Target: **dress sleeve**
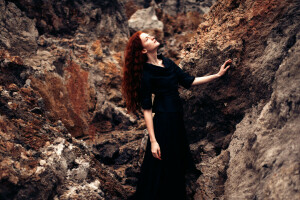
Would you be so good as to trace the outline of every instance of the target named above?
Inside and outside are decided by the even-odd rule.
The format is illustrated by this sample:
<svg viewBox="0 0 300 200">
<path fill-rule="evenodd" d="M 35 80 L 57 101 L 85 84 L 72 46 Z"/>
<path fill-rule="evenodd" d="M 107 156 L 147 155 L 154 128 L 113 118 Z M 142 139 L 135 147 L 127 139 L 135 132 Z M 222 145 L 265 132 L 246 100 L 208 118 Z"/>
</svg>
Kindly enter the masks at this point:
<svg viewBox="0 0 300 200">
<path fill-rule="evenodd" d="M 151 85 L 151 81 L 150 77 L 146 76 L 143 76 L 141 80 L 140 95 L 140 99 L 141 107 L 144 109 L 151 109 L 152 107 L 152 100 Z"/>
<path fill-rule="evenodd" d="M 185 72 L 177 65 L 173 62 L 173 65 L 175 69 L 175 71 L 177 75 L 179 82 L 180 85 L 187 89 L 189 89 L 195 78 L 196 77 L 189 74 L 190 73 Z"/>
</svg>

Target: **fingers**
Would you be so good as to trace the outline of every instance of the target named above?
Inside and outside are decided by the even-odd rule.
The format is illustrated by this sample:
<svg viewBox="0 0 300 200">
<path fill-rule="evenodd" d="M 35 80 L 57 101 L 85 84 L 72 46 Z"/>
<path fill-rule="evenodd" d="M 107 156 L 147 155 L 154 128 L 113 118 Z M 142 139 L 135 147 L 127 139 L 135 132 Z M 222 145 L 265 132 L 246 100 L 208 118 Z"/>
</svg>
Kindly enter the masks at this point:
<svg viewBox="0 0 300 200">
<path fill-rule="evenodd" d="M 161 160 L 161 153 L 160 149 L 159 150 L 158 148 L 156 152 L 152 152 L 153 156 L 158 159 Z"/>
<path fill-rule="evenodd" d="M 221 67 L 223 69 L 228 65 L 232 63 L 232 61 L 233 60 L 229 59 L 228 60 L 227 59 Z"/>
<path fill-rule="evenodd" d="M 161 160 L 160 153 L 153 153 L 153 156 L 158 159 Z"/>
<path fill-rule="evenodd" d="M 232 60 L 230 59 L 225 62 L 225 66 L 231 64 L 232 62 Z"/>
<path fill-rule="evenodd" d="M 232 63 L 232 61 L 233 60 L 229 59 L 225 62 L 228 63 Z"/>
<path fill-rule="evenodd" d="M 153 152 L 155 153 L 152 153 L 155 158 L 158 158 L 157 153 Z"/>
<path fill-rule="evenodd" d="M 158 157 L 161 161 L 161 152 L 159 148 L 158 151 Z"/>
<path fill-rule="evenodd" d="M 223 70 L 227 71 L 228 67 L 229 69 L 231 65 L 229 65 Z"/>
<path fill-rule="evenodd" d="M 222 68 L 225 70 L 223 71 L 227 71 L 227 69 L 231 66 L 229 65 L 233 62 L 231 61 L 233 60 L 230 59 L 226 60 L 224 64 L 223 63 Z M 225 69 L 225 67 L 226 67 L 226 68 Z"/>
</svg>

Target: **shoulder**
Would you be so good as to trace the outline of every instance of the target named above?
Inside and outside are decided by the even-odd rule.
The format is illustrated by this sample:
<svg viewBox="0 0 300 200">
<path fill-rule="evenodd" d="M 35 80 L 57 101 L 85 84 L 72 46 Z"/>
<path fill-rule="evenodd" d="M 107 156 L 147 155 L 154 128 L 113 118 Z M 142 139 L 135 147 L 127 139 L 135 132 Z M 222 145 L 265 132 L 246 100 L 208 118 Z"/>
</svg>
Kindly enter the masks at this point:
<svg viewBox="0 0 300 200">
<path fill-rule="evenodd" d="M 176 67 L 177 66 L 173 60 L 167 57 L 165 57 L 162 55 L 160 55 L 160 57 L 163 61 L 164 64 L 172 67 Z"/>
<path fill-rule="evenodd" d="M 162 59 L 162 60 L 167 62 L 174 63 L 170 58 L 166 57 L 161 54 L 162 55 L 158 55 L 158 58 Z"/>
</svg>

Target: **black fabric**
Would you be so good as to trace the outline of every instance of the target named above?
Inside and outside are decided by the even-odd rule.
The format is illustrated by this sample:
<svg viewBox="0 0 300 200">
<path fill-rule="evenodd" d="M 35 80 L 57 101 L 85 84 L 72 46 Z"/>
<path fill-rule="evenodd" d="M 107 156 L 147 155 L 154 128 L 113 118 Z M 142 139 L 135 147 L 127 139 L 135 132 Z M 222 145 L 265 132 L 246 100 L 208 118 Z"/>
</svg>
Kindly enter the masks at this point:
<svg viewBox="0 0 300 200">
<path fill-rule="evenodd" d="M 141 87 L 141 104 L 144 109 L 151 109 L 155 114 L 153 118 L 153 124 L 155 137 L 160 147 L 162 161 L 152 156 L 150 138 L 148 138 L 146 150 L 143 162 L 141 167 L 135 194 L 128 199 L 133 200 L 164 200 L 168 199 L 177 200 L 186 200 L 185 176 L 186 172 L 191 170 L 194 171 L 196 170 L 189 147 L 184 124 L 182 104 L 180 100 L 178 89 L 179 84 L 188 89 L 191 85 L 195 78 L 184 71 L 169 59 L 159 56 L 163 61 L 164 67 L 149 64 L 145 64 L 143 70 L 143 75 Z M 156 95 L 152 106 L 151 96 L 153 92 Z"/>
<path fill-rule="evenodd" d="M 157 142 L 160 146 L 162 160 L 153 157 L 151 150 L 151 146 L 150 139 L 148 139 L 144 158 L 138 178 L 136 193 L 128 199 L 132 200 L 164 200 L 168 199 L 177 200 L 185 200 L 186 198 L 185 175 L 188 170 L 195 170 L 196 168 L 192 159 L 192 156 L 189 148 L 184 125 L 183 113 L 179 112 L 167 113 L 163 113 L 159 112 L 154 114 L 153 120 L 154 130 Z"/>
<path fill-rule="evenodd" d="M 191 87 L 192 82 L 194 81 L 195 77 L 185 72 L 177 65 L 171 60 L 159 54 L 158 58 L 162 59 L 163 63 L 165 67 L 158 66 L 147 63 L 144 64 L 143 68 L 143 72 L 140 90 L 140 99 L 141 105 L 143 109 L 148 109 L 152 108 L 152 113 L 161 112 L 182 112 L 182 102 L 179 96 L 178 85 L 180 85 L 187 89 Z M 152 94 L 155 94 L 153 105 L 152 104 Z"/>
</svg>

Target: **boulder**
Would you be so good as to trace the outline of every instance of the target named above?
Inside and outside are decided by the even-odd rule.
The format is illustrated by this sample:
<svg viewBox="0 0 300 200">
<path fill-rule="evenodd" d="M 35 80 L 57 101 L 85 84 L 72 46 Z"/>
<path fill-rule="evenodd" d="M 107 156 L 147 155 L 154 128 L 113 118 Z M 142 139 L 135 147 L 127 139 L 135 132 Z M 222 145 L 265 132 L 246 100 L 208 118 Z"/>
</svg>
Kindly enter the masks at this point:
<svg viewBox="0 0 300 200">
<path fill-rule="evenodd" d="M 154 7 L 150 7 L 145 9 L 140 9 L 135 12 L 130 18 L 128 21 L 129 28 L 131 29 L 131 32 L 139 31 L 140 30 L 142 31 L 148 29 L 156 29 L 162 32 L 164 26 L 162 22 L 158 20 L 157 16 L 156 16 Z"/>
</svg>

